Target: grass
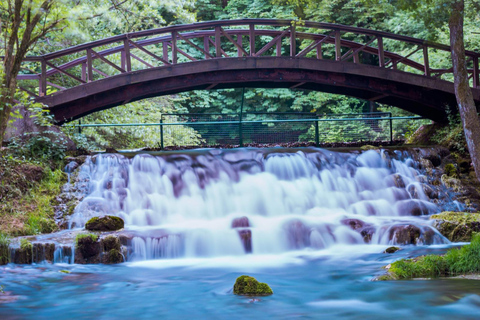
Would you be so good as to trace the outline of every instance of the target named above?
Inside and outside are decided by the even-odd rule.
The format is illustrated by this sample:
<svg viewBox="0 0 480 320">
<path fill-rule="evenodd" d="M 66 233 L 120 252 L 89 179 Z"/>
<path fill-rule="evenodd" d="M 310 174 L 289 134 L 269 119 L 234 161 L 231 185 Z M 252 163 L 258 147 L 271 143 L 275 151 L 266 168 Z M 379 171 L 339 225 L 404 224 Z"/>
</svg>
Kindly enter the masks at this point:
<svg viewBox="0 0 480 320">
<path fill-rule="evenodd" d="M 0 265 L 2 265 L 6 264 L 10 262 L 10 253 L 9 248 L 10 242 L 10 238 L 9 236 L 5 234 L 0 232 Z"/>
<path fill-rule="evenodd" d="M 47 166 L 46 168 L 26 161 L 15 159 L 9 159 L 5 160 L 6 157 L 2 157 L 1 165 L 2 185 L 0 192 L 0 232 L 13 236 L 33 235 L 43 233 L 49 233 L 55 231 L 57 227 L 54 220 L 54 211 L 53 207 L 56 203 L 55 197 L 61 192 L 61 187 L 66 181 L 66 174 L 60 169 L 53 170 Z"/>
<path fill-rule="evenodd" d="M 456 248 L 450 249 L 444 256 L 434 255 L 429 255 L 423 256 L 413 259 L 402 259 L 392 263 L 388 272 L 391 279 L 431 278 L 446 276 L 453 276 L 467 274 L 474 274 L 480 272 L 480 232 L 473 235 L 470 245 L 462 246 L 460 249 Z"/>
<path fill-rule="evenodd" d="M 92 242 L 96 242 L 98 239 L 98 235 L 89 233 L 90 234 L 79 234 L 76 236 L 76 240 L 75 242 L 78 246 L 79 240 L 86 238 L 91 238 Z"/>
</svg>

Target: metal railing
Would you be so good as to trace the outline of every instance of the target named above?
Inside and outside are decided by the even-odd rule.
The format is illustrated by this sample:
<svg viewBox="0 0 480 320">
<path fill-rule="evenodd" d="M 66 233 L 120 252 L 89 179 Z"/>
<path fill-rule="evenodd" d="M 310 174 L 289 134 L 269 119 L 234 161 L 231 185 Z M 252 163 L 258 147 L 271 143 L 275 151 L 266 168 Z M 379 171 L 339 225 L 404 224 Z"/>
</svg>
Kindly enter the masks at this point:
<svg viewBox="0 0 480 320">
<path fill-rule="evenodd" d="M 404 140 L 405 134 L 411 133 L 423 123 L 417 120 L 424 119 L 418 116 L 398 117 L 392 117 L 391 113 L 379 113 L 345 114 L 332 114 L 318 115 L 310 113 L 256 113 L 230 114 L 163 114 L 158 123 L 101 124 L 83 124 L 67 125 L 67 127 L 74 127 L 81 132 L 82 128 L 103 127 L 114 127 L 124 131 L 129 127 L 139 129 L 135 127 L 158 127 L 158 135 L 157 144 L 162 150 L 169 147 L 182 147 L 241 146 L 259 144 L 309 143 L 316 146 L 326 143 L 351 142 L 376 142 L 380 141 L 391 142 L 395 140 Z M 136 134 L 132 130 L 131 134 Z"/>
</svg>

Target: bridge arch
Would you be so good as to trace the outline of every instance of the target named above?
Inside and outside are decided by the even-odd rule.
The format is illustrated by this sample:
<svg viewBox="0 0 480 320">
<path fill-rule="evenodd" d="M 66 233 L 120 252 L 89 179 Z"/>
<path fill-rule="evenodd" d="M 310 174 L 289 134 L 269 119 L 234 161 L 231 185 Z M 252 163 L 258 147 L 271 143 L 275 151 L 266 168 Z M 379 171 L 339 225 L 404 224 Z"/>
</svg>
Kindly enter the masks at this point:
<svg viewBox="0 0 480 320">
<path fill-rule="evenodd" d="M 38 92 L 29 91 L 37 100 L 48 105 L 56 120 L 61 124 L 97 111 L 145 98 L 191 90 L 245 87 L 283 88 L 296 88 L 342 94 L 396 106 L 436 121 L 442 121 L 446 118 L 445 105 L 456 106 L 453 84 L 444 77 L 452 72 L 452 68 L 436 69 L 429 64 L 428 50 L 442 50 L 450 53 L 448 46 L 388 33 L 340 25 L 309 22 L 297 27 L 288 20 L 245 19 L 228 21 L 217 21 L 167 27 L 127 34 L 97 41 L 38 57 L 28 57 L 25 61 L 41 63 L 41 72 L 37 74 L 20 75 L 18 80 L 38 80 Z M 480 106 L 479 63 L 479 54 L 467 50 L 470 77 L 475 101 Z M 387 50 L 389 41 L 399 41 L 413 48 L 409 54 L 404 55 Z M 363 43 L 351 41 L 352 35 L 361 35 L 367 40 Z M 47 86 L 58 91 L 47 94 Z M 422 63 L 412 58 L 419 54 Z M 266 40 L 258 47 L 259 37 Z"/>
</svg>

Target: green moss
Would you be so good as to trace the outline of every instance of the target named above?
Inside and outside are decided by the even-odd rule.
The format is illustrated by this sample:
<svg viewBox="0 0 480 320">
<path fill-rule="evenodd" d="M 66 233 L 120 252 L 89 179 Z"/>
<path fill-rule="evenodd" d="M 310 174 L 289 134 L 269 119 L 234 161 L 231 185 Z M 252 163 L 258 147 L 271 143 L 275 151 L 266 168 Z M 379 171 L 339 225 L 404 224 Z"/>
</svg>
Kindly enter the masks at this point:
<svg viewBox="0 0 480 320">
<path fill-rule="evenodd" d="M 106 252 L 110 251 L 111 250 L 120 250 L 120 246 L 121 246 L 119 238 L 115 236 L 111 235 L 110 235 L 106 237 L 102 239 L 101 238 L 101 243 L 103 251 Z"/>
<path fill-rule="evenodd" d="M 124 259 L 123 256 L 119 250 L 113 249 L 106 254 L 104 261 L 104 262 L 108 264 L 112 264 L 119 263 L 123 262 Z"/>
<path fill-rule="evenodd" d="M 472 242 L 468 245 L 464 246 L 460 249 L 454 248 L 449 250 L 444 256 L 432 255 L 423 256 L 413 259 L 402 259 L 392 263 L 388 275 L 395 279 L 426 278 L 432 278 L 444 276 L 453 276 L 461 274 L 470 274 L 480 272 L 480 234 L 476 233 L 472 238 Z"/>
<path fill-rule="evenodd" d="M 398 247 L 393 246 L 388 248 L 383 252 L 386 253 L 391 254 L 396 252 L 397 251 L 401 249 Z"/>
<path fill-rule="evenodd" d="M 449 163 L 445 165 L 444 170 L 445 174 L 448 176 L 452 177 L 456 177 L 457 175 L 457 170 L 454 164 L 450 163 Z"/>
<path fill-rule="evenodd" d="M 79 244 L 80 243 L 85 239 L 89 239 L 88 238 L 93 242 L 96 242 L 98 239 L 98 235 L 89 233 L 91 234 L 78 234 L 76 237 L 76 241 L 75 241 L 77 248 Z"/>
<path fill-rule="evenodd" d="M 72 271 L 64 270 L 60 270 L 59 272 L 67 274 L 70 274 L 71 272 Z"/>
<path fill-rule="evenodd" d="M 236 279 L 233 290 L 234 294 L 241 295 L 262 296 L 274 294 L 272 290 L 268 285 L 264 283 L 260 283 L 254 278 L 246 275 L 242 275 Z"/>
<path fill-rule="evenodd" d="M 123 219 L 120 218 L 115 216 L 106 216 L 102 217 L 94 217 L 89 220 L 85 225 L 85 229 L 92 231 L 115 231 L 124 228 L 124 223 Z"/>
<path fill-rule="evenodd" d="M 456 242 L 469 242 L 474 232 L 480 232 L 480 213 L 450 212 L 442 212 L 442 213 L 433 215 L 429 218 L 435 220 L 434 227 L 438 229 L 440 233 L 446 237 L 451 241 Z"/>
</svg>

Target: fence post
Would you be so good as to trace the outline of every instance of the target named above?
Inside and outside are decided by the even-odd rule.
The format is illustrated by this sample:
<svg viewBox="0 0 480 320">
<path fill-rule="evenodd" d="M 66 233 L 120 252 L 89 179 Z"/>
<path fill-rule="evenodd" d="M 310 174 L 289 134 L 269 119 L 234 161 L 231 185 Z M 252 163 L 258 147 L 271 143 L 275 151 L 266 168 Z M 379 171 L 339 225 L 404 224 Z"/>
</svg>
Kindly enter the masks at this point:
<svg viewBox="0 0 480 320">
<path fill-rule="evenodd" d="M 392 114 L 390 111 L 389 115 L 390 121 L 389 119 L 390 125 L 390 141 L 392 144 L 393 140 L 393 125 Z"/>
<path fill-rule="evenodd" d="M 80 134 L 82 134 L 81 119 L 79 119 L 78 122 L 79 123 L 78 132 Z"/>
<path fill-rule="evenodd" d="M 161 146 L 161 150 L 165 149 L 164 148 L 164 140 L 163 123 L 163 116 L 160 120 L 160 134 Z"/>
<path fill-rule="evenodd" d="M 244 99 L 245 87 L 243 87 L 242 90 L 242 96 L 240 112 L 239 117 L 239 146 L 242 147 L 243 147 L 243 127 L 242 123 L 243 113 Z"/>
<path fill-rule="evenodd" d="M 318 147 L 319 147 L 319 121 L 317 121 L 319 120 L 315 121 L 315 146 Z"/>
</svg>

